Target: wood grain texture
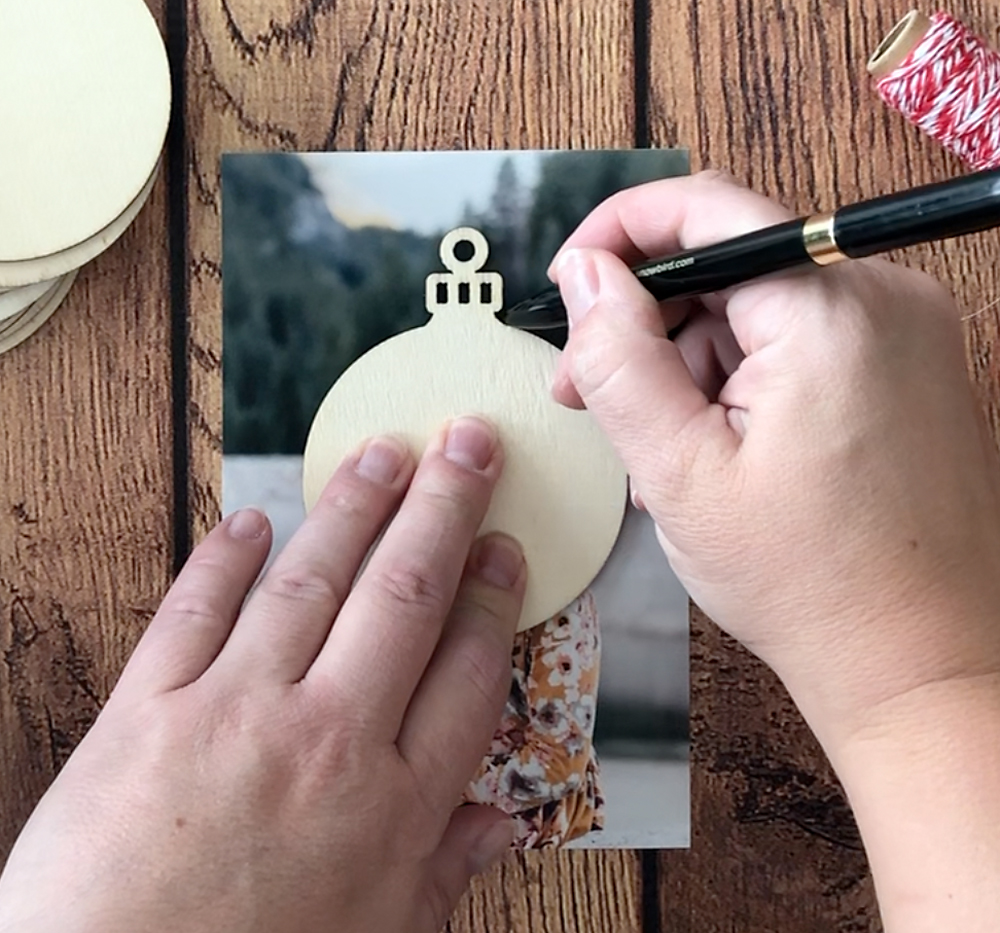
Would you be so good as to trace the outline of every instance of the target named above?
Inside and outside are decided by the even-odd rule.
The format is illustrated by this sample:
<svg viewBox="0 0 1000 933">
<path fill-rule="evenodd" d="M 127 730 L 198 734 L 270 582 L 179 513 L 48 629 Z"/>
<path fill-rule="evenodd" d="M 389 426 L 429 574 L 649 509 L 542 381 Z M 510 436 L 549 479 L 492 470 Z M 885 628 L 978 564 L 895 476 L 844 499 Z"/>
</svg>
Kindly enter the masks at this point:
<svg viewBox="0 0 1000 933">
<path fill-rule="evenodd" d="M 187 132 L 189 142 L 190 440 L 190 521 L 198 535 L 216 520 L 219 511 L 221 360 L 219 155 L 226 150 L 630 145 L 633 137 L 632 9 L 628 2 L 542 0 L 531 5 L 379 0 L 188 0 Z M 80 277 L 68 302 L 39 336 L 0 359 L 0 406 L 5 432 L 0 490 L 0 851 L 5 854 L 32 806 L 87 728 L 168 583 L 172 497 L 166 182 L 162 178 L 132 230 Z M 802 211 L 954 174 L 958 164 L 880 105 L 864 73 L 864 60 L 910 2 L 783 0 L 765 6 L 748 0 L 659 0 L 650 4 L 648 117 L 653 143 L 692 145 L 696 163 L 724 167 Z M 693 638 L 693 851 L 660 856 L 662 930 L 877 931 L 871 886 L 850 814 L 821 754 L 774 678 L 696 613 Z M 515 858 L 476 887 L 458 910 L 452 930 L 640 930 L 639 871 L 633 853 L 567 853 Z M 974 313 L 997 297 L 1000 250 L 995 234 L 911 252 L 906 258 L 953 282 L 964 311 Z M 970 366 L 994 436 L 1000 433 L 998 327 L 996 309 L 970 320 L 966 332 Z M 985 0 L 957 0 L 950 9 L 986 36 L 1000 35 L 1000 16 Z M 162 26 L 166 0 L 148 0 Z"/>
<path fill-rule="evenodd" d="M 221 463 L 221 328 L 220 155 L 226 151 L 263 150 L 610 147 L 631 145 L 633 138 L 632 6 L 629 0 L 542 0 L 529 4 L 427 0 L 188 0 L 187 134 L 189 142 L 190 460 L 189 500 L 193 535 L 198 538 L 219 518 Z M 520 857 L 475 886 L 455 917 L 452 930 L 632 931 L 640 928 L 638 858 L 632 853 L 597 854 L 581 852 Z"/>
<path fill-rule="evenodd" d="M 168 586 L 171 564 L 172 489 L 167 217 L 167 185 L 162 177 L 136 223 L 114 247 L 80 274 L 65 304 L 37 335 L 0 358 L 0 420 L 5 440 L 0 452 L 0 864 L 32 808 L 95 717 L 132 648 Z M 162 26 L 163 2 L 149 2 Z"/>
<path fill-rule="evenodd" d="M 800 211 L 822 208 L 957 174 L 963 167 L 885 107 L 874 92 L 865 71 L 865 61 L 889 29 L 912 7 L 912 0 L 892 0 L 877 5 L 854 0 L 820 4 L 812 0 L 784 0 L 766 5 L 746 0 L 658 0 L 650 6 L 650 69 L 649 120 L 653 144 L 691 144 L 696 165 L 724 169 Z M 824 757 L 775 678 L 696 612 L 692 635 L 693 851 L 660 855 L 661 927 L 671 933 L 710 930 L 804 933 L 827 929 L 863 933 L 880 929 L 868 870 L 850 812 Z M 1000 295 L 1000 239 L 995 233 L 909 252 L 903 257 L 952 283 L 964 313 L 972 314 Z M 970 320 L 966 330 L 969 361 L 984 409 L 996 437 L 1000 423 L 997 309 Z M 987 0 L 957 0 L 949 9 L 983 36 L 1000 37 L 1000 15 Z"/>
</svg>

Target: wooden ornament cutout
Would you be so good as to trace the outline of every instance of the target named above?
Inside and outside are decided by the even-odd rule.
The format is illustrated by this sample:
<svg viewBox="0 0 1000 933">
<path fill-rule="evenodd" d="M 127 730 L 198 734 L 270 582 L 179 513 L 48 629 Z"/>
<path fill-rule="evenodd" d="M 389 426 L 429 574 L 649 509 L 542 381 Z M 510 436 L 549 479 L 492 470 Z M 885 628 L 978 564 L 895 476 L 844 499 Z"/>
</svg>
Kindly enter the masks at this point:
<svg viewBox="0 0 1000 933">
<path fill-rule="evenodd" d="M 428 324 L 385 341 L 357 360 L 331 388 L 318 410 L 309 434 L 304 457 L 304 500 L 309 511 L 341 461 L 370 436 L 389 433 L 403 437 L 417 456 L 447 421 L 463 415 L 481 414 L 497 426 L 505 454 L 505 468 L 480 533 L 500 530 L 518 539 L 524 547 L 528 570 L 528 588 L 518 631 L 546 621 L 571 603 L 595 578 L 614 546 L 624 514 L 627 480 L 624 467 L 588 412 L 565 409 L 551 398 L 550 386 L 560 351 L 541 339 L 506 326 L 494 317 L 503 305 L 503 279 L 498 273 L 481 271 L 488 255 L 488 242 L 478 230 L 464 226 L 448 233 L 441 242 L 440 256 L 448 272 L 431 274 L 426 281 L 425 304 L 432 317 Z M 454 251 L 464 241 L 474 250 L 470 259 L 460 259 Z"/>
<path fill-rule="evenodd" d="M 160 157 L 169 120 L 171 95 L 169 68 L 164 43 L 152 14 L 144 0 L 29 0 L 0 0 L 0 261 L 17 262 L 61 252 L 97 235 L 134 203 Z"/>
</svg>

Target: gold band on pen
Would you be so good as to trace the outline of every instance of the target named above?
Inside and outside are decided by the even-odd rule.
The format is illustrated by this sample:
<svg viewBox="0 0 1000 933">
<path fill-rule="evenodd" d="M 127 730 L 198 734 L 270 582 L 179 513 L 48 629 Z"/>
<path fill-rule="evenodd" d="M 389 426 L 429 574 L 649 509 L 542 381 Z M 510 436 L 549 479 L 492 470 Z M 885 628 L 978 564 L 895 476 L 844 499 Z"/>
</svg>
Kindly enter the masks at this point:
<svg viewBox="0 0 1000 933">
<path fill-rule="evenodd" d="M 836 241 L 834 229 L 835 225 L 835 213 L 824 213 L 810 216 L 804 224 L 802 234 L 804 247 L 815 264 L 823 266 L 830 265 L 850 258 L 841 251 Z"/>
</svg>

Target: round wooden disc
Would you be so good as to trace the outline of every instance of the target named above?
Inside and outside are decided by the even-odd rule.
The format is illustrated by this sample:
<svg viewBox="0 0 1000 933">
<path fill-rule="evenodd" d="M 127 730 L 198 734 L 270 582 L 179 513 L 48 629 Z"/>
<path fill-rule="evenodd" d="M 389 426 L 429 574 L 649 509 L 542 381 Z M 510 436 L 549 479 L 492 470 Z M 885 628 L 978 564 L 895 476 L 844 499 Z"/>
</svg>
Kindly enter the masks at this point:
<svg viewBox="0 0 1000 933">
<path fill-rule="evenodd" d="M 146 202 L 155 183 L 158 172 L 158 165 L 136 199 L 128 207 L 125 212 L 95 236 L 66 250 L 47 256 L 19 262 L 0 262 L 0 284 L 10 287 L 18 287 L 61 276 L 86 264 L 108 249 L 127 230 Z"/>
<path fill-rule="evenodd" d="M 64 300 L 77 276 L 78 271 L 74 270 L 61 278 L 40 298 L 29 308 L 21 314 L 0 324 L 0 354 L 5 353 L 24 342 L 39 330 L 42 326 L 55 312 Z"/>
<path fill-rule="evenodd" d="M 0 323 L 20 314 L 32 305 L 36 300 L 44 295 L 55 284 L 51 279 L 21 288 L 6 290 L 0 293 Z"/>
<path fill-rule="evenodd" d="M 431 323 L 382 343 L 352 365 L 326 396 L 311 428 L 304 457 L 304 498 L 310 510 L 341 460 L 367 438 L 384 432 L 399 435 L 418 456 L 446 421 L 465 414 L 481 414 L 498 426 L 506 464 L 481 531 L 504 531 L 523 545 L 528 569 L 528 590 L 518 630 L 539 624 L 565 608 L 595 579 L 613 547 L 625 512 L 627 476 L 617 456 L 588 412 L 567 410 L 551 399 L 550 386 L 559 352 L 545 341 L 502 325 L 493 316 L 467 306 L 436 308 Z"/>
<path fill-rule="evenodd" d="M 0 0 L 0 218 L 0 261 L 16 262 L 59 253 L 91 238 L 110 225 L 135 201 L 157 162 L 164 143 L 170 108 L 170 80 L 166 50 L 156 24 L 143 0 L 29 0 Z"/>
<path fill-rule="evenodd" d="M 0 322 L 0 341 L 4 335 L 13 332 L 23 326 L 24 322 L 33 317 L 38 305 L 45 302 L 54 292 L 61 279 L 48 283 L 44 292 L 29 305 L 18 313 Z"/>
</svg>

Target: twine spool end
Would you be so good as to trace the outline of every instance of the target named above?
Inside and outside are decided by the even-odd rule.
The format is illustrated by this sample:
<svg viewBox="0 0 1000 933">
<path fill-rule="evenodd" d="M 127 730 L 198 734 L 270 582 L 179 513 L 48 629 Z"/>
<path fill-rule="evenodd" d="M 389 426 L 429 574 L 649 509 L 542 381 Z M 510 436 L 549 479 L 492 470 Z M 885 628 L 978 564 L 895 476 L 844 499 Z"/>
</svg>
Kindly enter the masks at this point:
<svg viewBox="0 0 1000 933">
<path fill-rule="evenodd" d="M 876 80 L 880 80 L 893 72 L 919 44 L 926 35 L 932 24 L 930 17 L 916 9 L 899 21 L 881 42 L 868 62 L 867 69 Z"/>
</svg>

